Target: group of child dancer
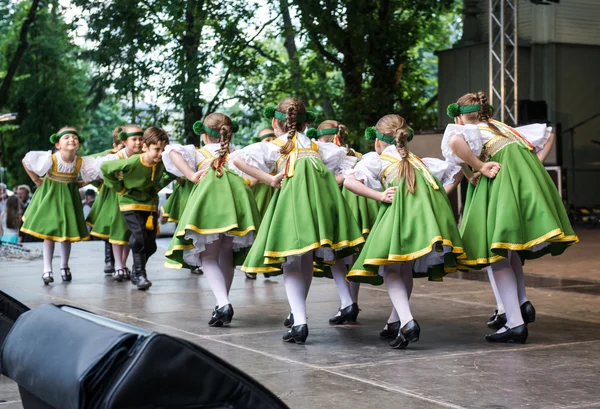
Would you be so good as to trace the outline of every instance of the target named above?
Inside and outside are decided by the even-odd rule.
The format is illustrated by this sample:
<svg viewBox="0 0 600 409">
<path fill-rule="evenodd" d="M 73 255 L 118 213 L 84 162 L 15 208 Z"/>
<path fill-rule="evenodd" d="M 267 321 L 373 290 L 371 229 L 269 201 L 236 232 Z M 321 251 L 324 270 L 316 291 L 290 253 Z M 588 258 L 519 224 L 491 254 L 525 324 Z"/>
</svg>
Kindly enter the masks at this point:
<svg viewBox="0 0 600 409">
<path fill-rule="evenodd" d="M 115 131 L 114 149 L 91 157 L 76 156 L 81 138 L 73 127 L 64 128 L 50 138 L 56 152 L 29 152 L 22 162 L 38 189 L 25 213 L 22 231 L 44 239 L 44 284 L 52 283 L 52 257 L 55 241 L 61 245 L 61 275 L 64 282 L 72 279 L 68 263 L 71 243 L 88 237 L 78 192 L 78 183 L 102 182 L 101 192 L 88 218 L 92 234 L 108 241 L 106 270 L 118 281 L 129 279 L 140 291 L 151 287 L 145 268 L 147 260 L 156 250 L 158 191 L 176 177 L 178 182 L 164 209 L 168 218 L 178 224 L 166 254 L 166 266 L 204 272 L 217 301 L 208 325 L 218 327 L 231 323 L 234 313 L 229 296 L 236 265 L 252 279 L 258 274 L 282 275 L 291 311 L 283 324 L 289 328 L 282 340 L 304 344 L 308 335 L 306 301 L 313 276 L 333 277 L 342 303 L 337 314 L 328 321 L 333 325 L 356 321 L 359 310 L 357 302 L 359 283 L 385 284 L 394 308 L 379 336 L 390 340 L 390 347 L 400 349 L 420 339 L 420 328 L 409 307 L 414 276 L 440 282 L 445 274 L 463 270 L 487 268 L 498 306 L 487 325 L 498 331 L 485 337 L 489 342 L 526 342 L 529 324 L 535 320 L 535 310 L 526 295 L 522 265 L 528 259 L 560 254 L 577 241 L 556 188 L 542 164 L 552 145 L 552 129 L 541 123 L 514 129 L 489 117 L 490 107 L 483 92 L 465 94 L 446 110 L 455 123 L 446 128 L 441 147 L 445 160 L 418 157 L 407 148 L 415 134 L 403 117 L 394 114 L 386 115 L 364 133 L 376 150 L 363 155 L 345 147 L 346 127 L 336 121 L 327 120 L 314 129 L 306 127 L 316 119 L 297 98 L 287 98 L 263 111 L 273 128 L 261 130 L 250 146 L 234 151 L 230 146 L 239 124 L 224 114 L 212 113 L 193 126 L 204 146 L 168 144 L 166 131 L 153 127 L 143 130 L 131 124 Z M 465 175 L 470 181 L 460 230 L 447 197 Z M 125 265 L 130 246 L 134 259 L 131 273 Z"/>
</svg>

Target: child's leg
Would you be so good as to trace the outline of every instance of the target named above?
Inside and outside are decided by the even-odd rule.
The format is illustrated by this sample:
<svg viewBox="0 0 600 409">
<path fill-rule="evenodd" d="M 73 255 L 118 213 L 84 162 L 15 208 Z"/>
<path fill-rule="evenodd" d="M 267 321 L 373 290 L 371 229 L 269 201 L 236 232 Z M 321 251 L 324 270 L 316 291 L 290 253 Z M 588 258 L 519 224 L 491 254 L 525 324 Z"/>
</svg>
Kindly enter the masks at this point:
<svg viewBox="0 0 600 409">
<path fill-rule="evenodd" d="M 43 249 L 43 254 L 44 268 L 43 272 L 52 272 L 52 260 L 54 252 L 55 244 L 55 242 L 51 240 L 44 240 Z"/>
<path fill-rule="evenodd" d="M 61 258 L 61 269 L 64 269 L 69 267 L 69 261 L 71 250 L 71 243 L 69 242 L 60 242 Z"/>
<path fill-rule="evenodd" d="M 219 308 L 230 304 L 228 296 L 227 280 L 219 265 L 219 261 L 220 249 L 222 241 L 222 234 L 219 239 L 209 244 L 206 244 L 206 250 L 200 254 L 204 272 L 213 293 L 216 299 Z"/>
<path fill-rule="evenodd" d="M 291 310 L 294 316 L 294 326 L 306 324 L 306 299 L 312 278 L 313 272 L 313 262 L 312 251 L 301 256 L 295 256 L 292 262 L 283 266 L 284 284 Z"/>
<path fill-rule="evenodd" d="M 225 278 L 227 294 L 229 294 L 231 288 L 235 270 L 233 260 L 233 237 L 227 236 L 223 236 L 222 238 L 218 260 L 219 266 Z"/>
<path fill-rule="evenodd" d="M 388 291 L 388 293 L 401 322 L 401 327 L 410 322 L 413 318 L 410 308 L 409 301 L 410 294 L 412 290 L 412 285 L 407 286 L 409 279 L 404 277 L 407 269 L 400 265 L 384 265 L 383 272 L 384 281 Z M 412 265 L 410 268 L 411 279 L 412 281 Z"/>
<path fill-rule="evenodd" d="M 351 297 L 353 303 L 357 303 L 358 299 L 358 296 L 360 287 L 360 283 L 354 282 L 348 282 L 349 286 Z"/>
<path fill-rule="evenodd" d="M 109 242 L 108 240 L 104 240 L 105 246 L 105 262 L 104 273 L 107 274 L 112 274 L 114 271 L 114 256 L 112 246 Z"/>
<path fill-rule="evenodd" d="M 122 246 L 122 263 L 123 267 L 126 267 L 127 263 L 127 261 L 130 251 L 130 246 L 127 244 Z"/>
<path fill-rule="evenodd" d="M 516 277 L 518 293 L 519 303 L 521 305 L 529 300 L 526 293 L 525 280 L 522 263 L 520 257 L 516 251 L 509 251 L 509 258 L 511 265 Z"/>
<path fill-rule="evenodd" d="M 506 259 L 503 259 L 490 266 L 497 286 L 500 297 L 505 309 L 507 320 L 507 325 L 510 329 L 524 324 L 520 309 L 517 286 L 517 280 L 511 266 L 510 261 Z M 504 332 L 505 328 L 501 328 L 498 332 Z"/>
<path fill-rule="evenodd" d="M 353 304 L 353 300 L 352 295 L 350 288 L 350 284 L 345 280 L 347 273 L 347 268 L 343 260 L 339 259 L 331 268 L 336 287 L 340 298 L 341 304 L 340 309 L 343 309 Z M 338 310 L 338 316 L 340 313 Z"/>
<path fill-rule="evenodd" d="M 157 230 L 157 214 L 148 212 L 144 212 L 144 216 L 146 220 L 151 216 L 153 220 L 153 225 L 151 230 L 145 229 L 144 234 L 144 249 L 147 261 L 157 250 L 156 240 Z"/>
<path fill-rule="evenodd" d="M 122 270 L 124 266 L 123 261 L 123 257 L 122 255 L 124 246 L 119 244 L 112 244 L 113 252 L 115 256 L 114 258 L 114 262 L 115 270 Z"/>
<path fill-rule="evenodd" d="M 505 313 L 505 309 L 503 304 L 495 281 L 493 272 L 491 268 L 492 267 L 487 267 L 486 269 L 488 273 L 489 280 L 491 284 L 492 288 L 496 301 L 498 314 L 503 314 Z"/>
</svg>

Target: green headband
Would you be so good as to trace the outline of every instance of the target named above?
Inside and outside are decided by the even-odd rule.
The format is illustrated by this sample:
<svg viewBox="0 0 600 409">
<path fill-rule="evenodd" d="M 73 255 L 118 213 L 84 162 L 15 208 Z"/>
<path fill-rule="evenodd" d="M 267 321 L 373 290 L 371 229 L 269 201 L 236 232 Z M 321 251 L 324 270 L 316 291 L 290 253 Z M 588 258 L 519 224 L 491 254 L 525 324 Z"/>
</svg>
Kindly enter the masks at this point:
<svg viewBox="0 0 600 409">
<path fill-rule="evenodd" d="M 70 134 L 77 136 L 80 141 L 83 140 L 77 132 L 73 130 L 66 130 L 58 134 L 52 134 L 49 139 L 51 143 L 55 144 L 59 141 L 61 137 L 65 135 Z"/>
<path fill-rule="evenodd" d="M 288 116 L 283 112 L 279 111 L 273 106 L 268 106 L 263 110 L 263 115 L 265 119 L 272 119 L 274 118 L 279 120 L 286 121 Z M 316 116 L 312 111 L 307 111 L 306 113 L 300 114 L 297 115 L 297 123 L 315 122 Z"/>
<path fill-rule="evenodd" d="M 211 129 L 205 124 L 201 121 L 196 121 L 193 126 L 193 130 L 195 134 L 200 135 L 203 133 L 205 133 L 211 137 L 216 138 L 220 138 L 220 132 L 216 130 Z M 239 124 L 237 120 L 232 120 L 232 124 L 231 128 L 233 133 L 237 132 L 239 129 Z"/>
<path fill-rule="evenodd" d="M 339 132 L 339 128 L 335 127 L 337 128 L 328 128 L 320 130 L 315 129 L 313 128 L 309 128 L 306 132 L 306 136 L 312 139 L 328 135 L 335 135 Z"/>
<path fill-rule="evenodd" d="M 123 131 L 120 131 L 118 135 L 119 140 L 124 141 L 129 137 L 136 136 L 143 136 L 143 132 L 138 131 L 134 132 L 127 133 Z"/>
<path fill-rule="evenodd" d="M 378 132 L 374 126 L 365 129 L 365 138 L 368 140 L 373 140 L 378 139 L 389 144 L 395 144 L 395 138 L 392 136 L 386 135 Z M 407 127 L 410 133 L 410 137 L 406 140 L 409 142 L 414 138 L 414 131 L 411 127 Z"/>
<path fill-rule="evenodd" d="M 447 114 L 450 118 L 454 118 L 462 114 L 477 112 L 481 111 L 481 105 L 479 104 L 460 106 L 456 103 L 453 103 L 447 106 Z M 493 106 L 489 105 L 489 113 L 492 114 L 494 110 Z"/>
</svg>

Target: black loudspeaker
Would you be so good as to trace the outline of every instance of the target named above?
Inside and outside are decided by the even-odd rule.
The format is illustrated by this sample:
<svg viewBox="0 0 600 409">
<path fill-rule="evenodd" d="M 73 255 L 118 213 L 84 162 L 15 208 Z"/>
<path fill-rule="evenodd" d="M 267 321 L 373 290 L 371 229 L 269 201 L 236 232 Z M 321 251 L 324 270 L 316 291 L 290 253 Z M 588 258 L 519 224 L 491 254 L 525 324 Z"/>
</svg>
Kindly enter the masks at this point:
<svg viewBox="0 0 600 409">
<path fill-rule="evenodd" d="M 46 304 L 22 314 L 11 329 L 0 352 L 1 372 L 18 383 L 24 409 L 195 409 L 287 409 L 286 405 L 262 385 L 241 371 L 194 343 L 109 319 L 72 307 Z"/>
<path fill-rule="evenodd" d="M 519 125 L 525 125 L 535 123 L 548 123 L 547 105 L 545 101 L 520 100 L 518 104 L 518 121 Z"/>
<path fill-rule="evenodd" d="M 28 307 L 1 291 L 0 292 L 0 344 L 1 346 L 16 321 L 23 312 L 30 311 Z M 0 373 L 1 371 L 1 361 L 0 363 Z"/>
</svg>

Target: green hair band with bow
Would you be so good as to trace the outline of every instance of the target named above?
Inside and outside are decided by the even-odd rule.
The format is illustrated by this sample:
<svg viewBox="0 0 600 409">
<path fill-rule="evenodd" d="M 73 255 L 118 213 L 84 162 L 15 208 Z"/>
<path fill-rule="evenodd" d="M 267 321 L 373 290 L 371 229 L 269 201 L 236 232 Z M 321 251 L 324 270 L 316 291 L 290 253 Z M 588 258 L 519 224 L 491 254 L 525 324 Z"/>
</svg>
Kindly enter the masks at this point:
<svg viewBox="0 0 600 409">
<path fill-rule="evenodd" d="M 251 139 L 251 143 L 257 143 L 262 141 L 267 138 L 277 136 L 273 133 L 266 133 L 266 134 L 254 136 Z"/>
<path fill-rule="evenodd" d="M 481 105 L 479 104 L 460 106 L 456 103 L 448 104 L 447 110 L 447 114 L 449 118 L 454 118 L 463 114 L 477 112 L 481 111 Z M 489 115 L 493 114 L 495 108 L 491 105 L 489 105 Z"/>
<path fill-rule="evenodd" d="M 196 121 L 193 126 L 193 130 L 195 134 L 200 135 L 203 133 L 205 133 L 211 137 L 216 138 L 220 138 L 220 133 L 218 130 L 214 130 L 210 128 L 205 124 L 201 121 Z M 239 122 L 236 120 L 232 120 L 231 130 L 233 134 L 239 130 Z"/>
<path fill-rule="evenodd" d="M 381 133 L 376 130 L 375 126 L 371 126 L 365 130 L 365 138 L 370 141 L 378 139 L 389 144 L 395 144 L 395 137 L 387 135 Z M 409 143 L 414 137 L 414 131 L 411 127 L 407 127 L 410 134 L 409 138 L 407 140 Z"/>
<path fill-rule="evenodd" d="M 52 134 L 49 139 L 51 143 L 55 144 L 59 141 L 61 137 L 65 135 L 70 134 L 77 136 L 80 141 L 84 139 L 74 130 L 69 129 L 61 132 L 58 134 Z"/>
<path fill-rule="evenodd" d="M 128 138 L 130 137 L 137 136 L 143 136 L 143 132 L 139 131 L 127 133 L 123 131 L 120 131 L 118 135 L 119 140 L 124 141 Z"/>
<path fill-rule="evenodd" d="M 263 111 L 263 117 L 269 120 L 275 118 L 279 120 L 286 121 L 287 117 L 285 113 L 279 111 L 273 106 L 267 106 Z M 316 119 L 316 114 L 310 110 L 305 113 L 297 115 L 297 122 L 302 123 L 307 123 L 305 122 L 313 123 Z"/>
<path fill-rule="evenodd" d="M 306 136 L 312 139 L 321 137 L 322 136 L 330 135 L 334 135 L 338 134 L 339 130 L 340 129 L 336 127 L 334 128 L 328 128 L 320 130 L 319 130 L 313 128 L 309 128 L 306 132 Z"/>
</svg>

